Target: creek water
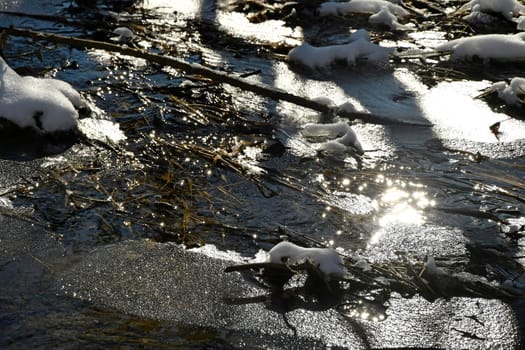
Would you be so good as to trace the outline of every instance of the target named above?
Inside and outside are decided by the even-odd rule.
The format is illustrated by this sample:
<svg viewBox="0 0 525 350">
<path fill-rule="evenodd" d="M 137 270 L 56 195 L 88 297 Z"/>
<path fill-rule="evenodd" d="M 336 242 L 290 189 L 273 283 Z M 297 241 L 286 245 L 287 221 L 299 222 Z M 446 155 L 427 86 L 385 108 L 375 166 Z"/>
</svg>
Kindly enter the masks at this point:
<svg viewBox="0 0 525 350">
<path fill-rule="evenodd" d="M 13 37 L 4 53 L 10 65 L 24 74 L 47 75 L 70 82 L 92 104 L 92 116 L 82 119 L 80 127 L 88 139 L 117 144 L 123 152 L 81 143 L 57 155 L 34 159 L 3 161 L 3 190 L 17 196 L 5 196 L 2 220 L 3 257 L 0 273 L 2 295 L 0 344 L 7 348 L 209 347 L 214 348 L 244 347 L 343 346 L 353 348 L 410 346 L 457 348 L 498 347 L 519 348 L 524 315 L 520 302 L 470 298 L 454 298 L 430 303 L 420 298 L 393 298 L 387 320 L 344 319 L 332 312 L 295 311 L 289 315 L 301 336 L 295 339 L 279 316 L 261 307 L 240 312 L 221 308 L 221 291 L 255 293 L 238 277 L 225 281 L 220 275 L 226 265 L 253 257 L 261 249 L 268 250 L 284 233 L 304 243 L 315 241 L 373 262 L 393 262 L 403 258 L 458 260 L 463 268 L 486 263 L 475 259 L 475 251 L 496 251 L 515 264 L 508 278 L 518 278 L 521 269 L 525 186 L 525 122 L 475 97 L 490 85 L 489 76 L 507 78 L 520 74 L 519 66 L 490 66 L 491 73 L 428 81 L 424 76 L 433 73 L 410 61 L 380 66 L 363 63 L 310 72 L 287 63 L 279 49 L 298 45 L 305 39 L 326 43 L 341 43 L 350 32 L 348 23 L 330 23 L 323 19 L 292 27 L 279 19 L 253 23 L 229 1 L 194 0 L 176 1 L 159 0 L 99 2 L 97 8 L 52 0 L 39 2 L 3 1 L 0 10 L 57 16 L 48 19 L 0 14 L 1 25 L 113 41 L 113 28 L 126 25 L 137 34 L 132 45 L 239 75 L 249 73 L 248 80 L 264 83 L 310 99 L 328 98 L 336 104 L 351 103 L 359 110 L 399 120 L 432 122 L 433 127 L 389 126 L 358 123 L 352 126 L 363 146 L 364 156 L 323 154 L 320 141 L 304 138 L 300 131 L 307 123 L 339 120 L 337 116 L 325 115 L 287 103 L 267 99 L 251 93 L 137 59 L 99 50 L 79 50 Z M 384 40 L 385 45 L 432 48 L 444 41 L 445 33 L 438 27 Z M 38 220 L 20 223 L 8 214 L 14 211 Z M 230 157 L 242 171 L 222 166 L 219 157 Z M 188 253 L 171 241 L 204 248 Z M 216 152 L 212 157 L 193 151 L 199 145 Z M 164 143 L 188 147 L 169 154 Z M 500 134 L 494 135 L 489 126 L 500 121 Z M 488 268 L 479 273 L 484 279 L 492 276 Z"/>
</svg>

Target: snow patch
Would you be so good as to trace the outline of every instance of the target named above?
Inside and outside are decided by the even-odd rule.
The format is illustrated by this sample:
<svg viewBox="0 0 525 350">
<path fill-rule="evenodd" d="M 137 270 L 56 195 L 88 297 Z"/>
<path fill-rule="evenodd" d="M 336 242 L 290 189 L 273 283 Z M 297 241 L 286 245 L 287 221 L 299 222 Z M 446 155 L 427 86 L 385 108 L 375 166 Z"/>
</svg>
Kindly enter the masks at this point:
<svg viewBox="0 0 525 350">
<path fill-rule="evenodd" d="M 274 246 L 269 252 L 269 262 L 273 263 L 288 264 L 296 264 L 308 260 L 314 265 L 318 266 L 319 270 L 326 274 L 331 274 L 344 276 L 347 272 L 342 259 L 335 250 L 328 248 L 304 248 L 287 241 L 283 241 Z"/>
<path fill-rule="evenodd" d="M 46 78 L 42 79 L 28 76 L 21 78 L 0 56 L 0 117 L 6 119 L 22 128 L 30 127 L 42 133 L 71 130 L 77 127 L 78 112 L 75 108 L 82 108 L 86 106 L 79 94 L 71 85 L 63 81 Z"/>
<path fill-rule="evenodd" d="M 348 123 L 344 122 L 335 122 L 337 123 L 319 124 L 306 124 L 302 131 L 303 136 L 310 138 L 318 138 L 322 137 L 327 138 L 336 138 L 325 142 L 321 145 L 320 149 L 330 153 L 342 153 L 348 151 L 348 147 L 352 147 L 361 154 L 363 153 L 363 148 L 355 133 Z"/>
<path fill-rule="evenodd" d="M 492 60 L 509 61 L 521 61 L 525 60 L 525 33 L 520 33 L 516 34 L 494 34 L 480 35 L 464 38 L 456 39 L 440 45 L 435 48 L 439 51 L 452 51 L 451 60 L 465 59 L 470 59 L 476 56 L 486 61 Z"/>
<path fill-rule="evenodd" d="M 319 9 L 319 14 L 323 16 L 326 15 L 342 15 L 356 13 L 374 14 L 379 12 L 382 10 L 386 10 L 399 17 L 403 17 L 408 16 L 409 12 L 400 6 L 385 0 L 353 0 L 348 2 L 328 2 L 322 3 Z"/>
<path fill-rule="evenodd" d="M 237 252 L 229 250 L 225 251 L 219 250 L 215 245 L 211 244 L 206 244 L 200 247 L 188 249 L 188 251 L 192 252 L 199 253 L 212 258 L 217 259 L 239 263 L 246 263 L 245 259 Z"/>
<path fill-rule="evenodd" d="M 512 20 L 513 17 L 518 16 L 525 13 L 525 6 L 516 0 L 471 0 L 460 8 L 458 11 L 460 13 L 471 10 L 471 15 L 477 13 L 484 13 L 491 12 L 500 14 L 508 20 Z"/>
<path fill-rule="evenodd" d="M 87 118 L 79 120 L 79 128 L 85 136 L 86 135 L 89 139 L 95 139 L 104 142 L 110 142 L 116 144 L 126 139 L 126 137 L 122 130 L 120 130 L 119 124 L 113 122 L 108 120 L 97 119 L 91 118 Z"/>
<path fill-rule="evenodd" d="M 117 27 L 112 33 L 117 35 L 119 36 L 115 37 L 111 39 L 120 43 L 128 43 L 132 41 L 135 37 L 135 35 L 132 30 L 126 27 Z"/>
<path fill-rule="evenodd" d="M 517 30 L 524 31 L 525 31 L 525 16 L 520 16 L 520 17 L 516 19 L 517 26 Z"/>
<path fill-rule="evenodd" d="M 322 4 L 319 9 L 319 13 L 321 16 L 330 15 L 344 15 L 354 13 L 372 14 L 369 18 L 369 22 L 373 24 L 383 24 L 394 30 L 406 30 L 411 28 L 398 22 L 398 19 L 408 16 L 409 12 L 400 6 L 391 2 L 383 0 L 353 0 L 348 2 L 326 2 Z"/>
<path fill-rule="evenodd" d="M 315 47 L 305 43 L 291 50 L 288 55 L 289 61 L 298 63 L 313 69 L 326 67 L 337 61 L 343 61 L 350 65 L 354 65 L 358 59 L 364 59 L 370 62 L 375 62 L 379 63 L 387 61 L 390 55 L 394 52 L 394 48 L 386 48 L 370 42 L 370 36 L 366 30 L 358 30 L 349 37 L 350 43 L 341 45 L 334 45 L 322 47 Z"/>
<path fill-rule="evenodd" d="M 510 85 L 503 81 L 495 83 L 492 86 L 489 90 L 497 92 L 499 97 L 503 100 L 509 105 L 523 105 L 525 100 L 525 78 L 520 77 L 516 77 L 511 80 Z"/>
<path fill-rule="evenodd" d="M 14 209 L 12 208 L 14 208 L 13 204 L 11 200 L 5 196 L 0 196 L 0 208 Z"/>
<path fill-rule="evenodd" d="M 379 25 L 384 25 L 391 29 L 396 30 L 408 30 L 413 29 L 407 25 L 403 25 L 398 22 L 398 19 L 393 13 L 386 9 L 384 9 L 374 14 L 369 17 L 369 23 Z"/>
</svg>

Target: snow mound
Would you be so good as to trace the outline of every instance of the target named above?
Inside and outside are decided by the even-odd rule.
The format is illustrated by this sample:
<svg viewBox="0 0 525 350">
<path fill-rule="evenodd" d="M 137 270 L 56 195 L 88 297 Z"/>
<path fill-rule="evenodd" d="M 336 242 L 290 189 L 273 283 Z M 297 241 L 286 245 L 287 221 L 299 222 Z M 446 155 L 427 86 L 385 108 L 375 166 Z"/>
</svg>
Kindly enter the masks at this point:
<svg viewBox="0 0 525 350">
<path fill-rule="evenodd" d="M 516 19 L 517 26 L 517 30 L 524 31 L 525 31 L 525 16 L 520 16 L 520 17 Z"/>
<path fill-rule="evenodd" d="M 335 138 L 334 139 L 323 143 L 320 148 L 322 150 L 331 153 L 342 153 L 348 151 L 348 147 L 351 147 L 358 151 L 358 153 L 362 154 L 363 150 L 362 146 L 355 133 L 349 125 L 345 122 L 335 122 L 337 123 L 321 124 L 306 124 L 302 131 L 303 136 L 310 138 L 320 138 L 318 137 Z"/>
<path fill-rule="evenodd" d="M 469 17 L 472 15 L 478 13 L 485 13 L 489 12 L 501 14 L 504 17 L 509 21 L 513 19 L 513 17 L 518 16 L 521 14 L 525 14 L 525 6 L 516 0 L 471 0 L 460 8 L 458 11 L 460 13 L 471 10 L 471 15 L 466 17 L 472 18 L 476 16 Z"/>
<path fill-rule="evenodd" d="M 126 27 L 118 27 L 114 29 L 113 33 L 119 36 L 115 37 L 111 39 L 120 43 L 128 43 L 132 41 L 135 37 L 135 35 L 132 30 Z"/>
<path fill-rule="evenodd" d="M 479 35 L 471 37 L 456 39 L 440 45 L 435 48 L 439 51 L 453 51 L 451 58 L 452 60 L 463 59 L 470 59 L 477 56 L 485 61 L 491 60 L 510 61 L 521 61 L 525 60 L 525 33 L 519 33 L 517 34 L 495 34 Z"/>
<path fill-rule="evenodd" d="M 499 97 L 503 100 L 509 105 L 523 105 L 525 100 L 525 78 L 520 77 L 516 77 L 511 80 L 510 85 L 503 81 L 501 82 L 494 83 L 490 89 L 492 91 L 496 91 Z"/>
<path fill-rule="evenodd" d="M 374 14 L 379 12 L 382 10 L 386 10 L 399 17 L 405 17 L 410 13 L 400 6 L 385 0 L 353 0 L 348 2 L 328 2 L 322 3 L 319 9 L 319 15 L 341 15 L 353 13 L 361 13 Z"/>
<path fill-rule="evenodd" d="M 396 30 L 408 30 L 412 28 L 408 26 L 400 24 L 397 17 L 389 11 L 384 9 L 374 14 L 369 17 L 369 23 L 379 25 L 381 24 L 386 26 L 391 29 Z"/>
<path fill-rule="evenodd" d="M 276 263 L 296 264 L 308 260 L 314 265 L 318 266 L 319 270 L 326 274 L 345 275 L 347 272 L 342 259 L 335 250 L 328 248 L 304 248 L 289 242 L 283 241 L 274 246 L 269 252 L 269 262 Z"/>
<path fill-rule="evenodd" d="M 381 0 L 354 0 L 347 2 L 326 2 L 322 4 L 319 9 L 319 13 L 321 16 L 330 15 L 344 15 L 354 13 L 372 14 L 369 18 L 369 22 L 373 24 L 383 24 L 394 30 L 406 30 L 410 28 L 399 23 L 398 19 L 408 16 L 409 12 L 402 7 L 389 1 Z"/>
<path fill-rule="evenodd" d="M 358 30 L 350 35 L 350 43 L 342 45 L 334 45 L 322 47 L 315 47 L 305 43 L 291 50 L 288 55 L 288 59 L 293 62 L 299 63 L 312 69 L 327 67 L 336 61 L 343 61 L 350 65 L 354 65 L 358 59 L 366 59 L 367 61 L 380 63 L 387 61 L 390 55 L 394 52 L 394 48 L 386 48 L 370 42 L 370 36 L 366 30 Z"/>
<path fill-rule="evenodd" d="M 9 121 L 22 128 L 29 127 L 43 133 L 71 130 L 77 128 L 78 113 L 76 109 L 86 107 L 78 92 L 66 82 L 54 79 L 41 79 L 27 76 L 22 78 L 0 57 L 0 117 Z"/>
</svg>

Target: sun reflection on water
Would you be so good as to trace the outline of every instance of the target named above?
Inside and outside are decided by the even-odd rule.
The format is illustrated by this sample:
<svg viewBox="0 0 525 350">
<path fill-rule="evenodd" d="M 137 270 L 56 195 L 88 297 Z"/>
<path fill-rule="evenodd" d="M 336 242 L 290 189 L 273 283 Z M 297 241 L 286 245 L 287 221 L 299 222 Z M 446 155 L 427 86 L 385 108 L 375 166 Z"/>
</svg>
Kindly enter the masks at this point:
<svg viewBox="0 0 525 350">
<path fill-rule="evenodd" d="M 387 185 L 387 189 L 372 201 L 372 206 L 383 214 L 377 219 L 378 224 L 382 227 L 392 224 L 399 223 L 417 225 L 423 225 L 426 221 L 426 217 L 424 214 L 424 210 L 429 207 L 435 206 L 435 201 L 428 196 L 427 192 L 424 191 L 424 185 L 415 183 L 396 180 L 386 179 L 383 175 L 379 175 L 375 182 L 383 183 Z M 370 244 L 376 243 L 384 230 L 380 230 L 379 233 L 374 234 L 370 240 Z"/>
</svg>

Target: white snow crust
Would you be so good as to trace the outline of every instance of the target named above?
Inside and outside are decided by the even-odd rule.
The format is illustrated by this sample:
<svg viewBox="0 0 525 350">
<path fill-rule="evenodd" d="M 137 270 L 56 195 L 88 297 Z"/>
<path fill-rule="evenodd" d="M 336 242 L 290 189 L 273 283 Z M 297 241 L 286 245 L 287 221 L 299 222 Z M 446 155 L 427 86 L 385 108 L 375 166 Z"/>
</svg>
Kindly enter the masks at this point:
<svg viewBox="0 0 525 350">
<path fill-rule="evenodd" d="M 516 0 L 471 0 L 460 8 L 458 11 L 460 13 L 471 9 L 471 14 L 478 13 L 486 13 L 488 12 L 499 13 L 509 21 L 513 19 L 513 17 L 525 14 L 525 6 Z"/>
<path fill-rule="evenodd" d="M 405 30 L 410 28 L 399 23 L 397 19 L 405 17 L 410 13 L 402 7 L 389 1 L 381 0 L 353 0 L 348 2 L 326 2 L 322 4 L 319 9 L 319 13 L 321 16 L 330 15 L 344 15 L 354 13 L 372 14 L 369 18 L 369 22 L 373 24 L 382 24 L 394 30 Z"/>
<path fill-rule="evenodd" d="M 283 241 L 274 246 L 269 252 L 269 262 L 276 263 L 296 264 L 308 260 L 319 267 L 320 271 L 326 274 L 345 275 L 347 272 L 342 259 L 335 250 L 328 248 L 304 248 L 287 241 Z"/>
<path fill-rule="evenodd" d="M 440 45 L 435 48 L 439 51 L 453 51 L 451 59 L 455 60 L 462 59 L 470 59 L 476 56 L 486 61 L 490 60 L 509 61 L 521 61 L 525 60 L 525 33 L 520 33 L 516 34 L 494 34 L 480 35 L 469 37 L 456 39 Z"/>
<path fill-rule="evenodd" d="M 520 77 L 516 77 L 511 80 L 510 85 L 503 81 L 494 83 L 490 90 L 497 92 L 499 97 L 503 100 L 509 105 L 521 105 L 524 103 L 525 95 L 525 78 Z"/>
<path fill-rule="evenodd" d="M 328 2 L 322 3 L 319 9 L 319 15 L 341 15 L 353 13 L 363 13 L 374 14 L 379 12 L 382 10 L 386 10 L 390 12 L 394 15 L 401 18 L 406 16 L 410 13 L 400 6 L 385 0 L 354 0 L 347 2 Z"/>
<path fill-rule="evenodd" d="M 117 41 L 121 43 L 128 43 L 132 41 L 135 37 L 135 35 L 132 30 L 126 27 L 118 27 L 114 29 L 113 34 L 119 35 L 116 37 L 112 39 L 115 41 Z"/>
<path fill-rule="evenodd" d="M 394 48 L 386 48 L 370 42 L 370 37 L 367 31 L 362 29 L 352 33 L 349 39 L 350 43 L 342 45 L 334 45 L 322 47 L 315 47 L 305 43 L 291 50 L 288 55 L 288 60 L 299 63 L 312 69 L 327 67 L 336 61 L 344 61 L 350 65 L 355 65 L 358 59 L 365 59 L 370 62 L 374 62 L 378 63 L 387 61 L 389 56 L 394 52 Z"/>
<path fill-rule="evenodd" d="M 8 120 L 21 127 L 31 127 L 43 133 L 48 132 L 64 131 L 76 128 L 78 116 L 77 108 L 85 107 L 85 103 L 81 98 L 79 94 L 70 84 L 59 80 L 46 78 L 42 79 L 28 76 L 20 77 L 0 56 L 0 117 Z"/>
<path fill-rule="evenodd" d="M 525 16 L 521 16 L 516 19 L 517 26 L 517 30 L 524 31 L 525 31 Z"/>
<path fill-rule="evenodd" d="M 360 153 L 363 154 L 363 148 L 352 128 L 345 122 L 335 122 L 337 123 L 319 124 L 306 124 L 302 131 L 303 136 L 312 138 L 315 137 L 321 137 L 336 138 L 325 142 L 321 145 L 320 149 L 330 153 L 342 153 L 348 151 L 348 147 L 352 147 Z"/>
</svg>

